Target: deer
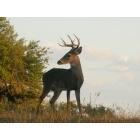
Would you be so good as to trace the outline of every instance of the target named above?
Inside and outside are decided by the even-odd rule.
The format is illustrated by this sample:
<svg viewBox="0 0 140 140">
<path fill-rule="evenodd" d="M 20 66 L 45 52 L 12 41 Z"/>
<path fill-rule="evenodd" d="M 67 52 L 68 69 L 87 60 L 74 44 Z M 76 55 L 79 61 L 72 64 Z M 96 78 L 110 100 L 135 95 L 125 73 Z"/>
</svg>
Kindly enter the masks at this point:
<svg viewBox="0 0 140 140">
<path fill-rule="evenodd" d="M 54 108 L 54 104 L 60 95 L 62 91 L 66 91 L 67 93 L 67 109 L 69 108 L 70 98 L 70 93 L 73 89 L 75 92 L 75 93 L 78 109 L 81 114 L 81 110 L 80 93 L 80 89 L 84 81 L 84 78 L 81 65 L 79 56 L 78 56 L 82 51 L 82 46 L 80 46 L 80 39 L 74 34 L 75 37 L 74 41 L 68 34 L 68 37 L 71 43 L 67 43 L 62 39 L 61 39 L 63 44 L 58 44 L 59 46 L 64 47 L 68 47 L 72 48 L 56 63 L 59 65 L 66 64 L 70 64 L 70 68 L 68 69 L 57 68 L 53 68 L 47 72 L 43 74 L 43 79 L 42 77 L 43 85 L 43 91 L 39 99 L 39 104 L 37 109 L 37 113 L 39 112 L 39 108 L 43 100 L 48 94 L 51 91 L 53 91 L 54 95 L 53 96 L 50 100 L 50 104 L 52 108 Z M 77 41 L 77 44 L 75 44 L 75 38 Z"/>
</svg>

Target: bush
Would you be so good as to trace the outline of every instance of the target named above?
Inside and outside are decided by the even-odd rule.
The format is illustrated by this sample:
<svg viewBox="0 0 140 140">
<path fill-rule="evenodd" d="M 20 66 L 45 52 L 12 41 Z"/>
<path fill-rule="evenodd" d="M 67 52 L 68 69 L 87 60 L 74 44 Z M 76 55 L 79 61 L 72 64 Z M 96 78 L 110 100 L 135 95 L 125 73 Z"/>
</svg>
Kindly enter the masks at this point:
<svg viewBox="0 0 140 140">
<path fill-rule="evenodd" d="M 24 96 L 29 97 L 35 96 L 39 94 L 41 89 L 41 81 L 42 73 L 45 67 L 47 66 L 48 62 L 47 50 L 46 48 L 39 45 L 39 41 L 32 41 L 26 42 L 23 38 L 19 38 L 17 33 L 15 33 L 14 28 L 14 27 L 10 25 L 9 21 L 6 18 L 2 17 L 0 19 L 0 97 L 1 99 L 4 95 L 5 96 L 7 97 L 9 101 L 15 102 L 17 97 L 18 98 L 23 98 Z"/>
<path fill-rule="evenodd" d="M 94 107 L 91 106 L 91 104 L 87 104 L 87 106 L 84 106 L 84 109 L 87 114 L 91 116 L 98 116 L 96 117 L 101 116 L 108 114 L 114 116 L 114 111 L 112 109 L 105 107 L 101 105 Z"/>
</svg>

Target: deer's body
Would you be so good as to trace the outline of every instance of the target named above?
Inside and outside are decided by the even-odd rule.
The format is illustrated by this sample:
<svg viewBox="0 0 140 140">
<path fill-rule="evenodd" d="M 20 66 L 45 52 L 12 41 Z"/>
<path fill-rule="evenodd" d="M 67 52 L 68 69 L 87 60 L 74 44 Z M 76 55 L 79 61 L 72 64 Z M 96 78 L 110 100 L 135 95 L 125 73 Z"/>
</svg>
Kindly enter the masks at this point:
<svg viewBox="0 0 140 140">
<path fill-rule="evenodd" d="M 80 89 L 83 83 L 84 79 L 81 66 L 80 61 L 78 54 L 80 54 L 82 50 L 82 47 L 79 47 L 79 43 L 75 49 L 74 46 L 74 45 L 70 37 L 69 37 L 72 43 L 73 44 L 67 44 L 63 41 L 65 43 L 64 46 L 71 47 L 73 48 L 67 53 L 57 62 L 60 66 L 60 64 L 65 64 L 69 63 L 70 65 L 70 69 L 64 69 L 54 68 L 43 74 L 43 92 L 40 98 L 40 102 L 38 108 L 39 111 L 39 107 L 43 99 L 47 96 L 50 91 L 52 91 L 55 93 L 50 101 L 50 104 L 53 106 L 55 102 L 58 98 L 60 94 L 63 90 L 67 91 L 67 105 L 69 105 L 70 97 L 70 92 L 71 90 L 75 90 L 75 93 L 78 106 L 80 112 L 81 112 L 80 99 Z M 79 42 L 78 38 L 77 39 Z"/>
<path fill-rule="evenodd" d="M 45 87 L 46 88 L 51 89 L 49 90 L 54 91 L 58 89 L 58 88 L 62 90 L 76 90 L 80 88 L 83 82 L 82 80 L 80 81 L 78 81 L 78 77 L 76 75 L 72 70 L 73 69 L 62 69 L 54 68 L 44 74 L 43 77 L 43 84 Z"/>
</svg>

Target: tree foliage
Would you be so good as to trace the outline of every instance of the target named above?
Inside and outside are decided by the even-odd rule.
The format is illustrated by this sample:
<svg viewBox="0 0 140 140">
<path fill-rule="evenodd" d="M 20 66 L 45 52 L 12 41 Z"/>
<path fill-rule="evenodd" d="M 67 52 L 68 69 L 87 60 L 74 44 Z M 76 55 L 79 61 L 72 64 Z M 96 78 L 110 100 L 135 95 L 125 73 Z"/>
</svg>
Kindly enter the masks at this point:
<svg viewBox="0 0 140 140">
<path fill-rule="evenodd" d="M 48 55 L 47 50 L 46 48 L 39 45 L 39 41 L 32 41 L 26 42 L 23 38 L 19 38 L 17 33 L 15 33 L 14 28 L 6 18 L 2 17 L 0 17 L 0 95 L 6 95 L 14 99 L 17 97 L 22 96 L 22 97 L 26 96 L 31 97 L 36 95 L 40 93 L 41 87 L 41 82 L 42 72 L 47 65 L 48 63 Z"/>
</svg>

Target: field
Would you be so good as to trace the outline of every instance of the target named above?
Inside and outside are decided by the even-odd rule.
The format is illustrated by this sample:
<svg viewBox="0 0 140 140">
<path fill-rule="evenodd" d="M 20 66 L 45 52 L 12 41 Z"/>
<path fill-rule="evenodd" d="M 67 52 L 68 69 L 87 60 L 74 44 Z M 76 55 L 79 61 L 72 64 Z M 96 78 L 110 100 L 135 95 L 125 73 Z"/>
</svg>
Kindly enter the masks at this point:
<svg viewBox="0 0 140 140">
<path fill-rule="evenodd" d="M 82 106 L 82 115 L 79 114 L 77 110 L 76 105 L 75 103 L 71 102 L 71 106 L 69 111 L 67 111 L 67 107 L 65 103 L 62 103 L 56 104 L 56 110 L 54 111 L 53 112 L 48 103 L 42 105 L 40 109 L 40 111 L 38 115 L 36 115 L 36 103 L 33 101 L 27 101 L 17 104 L 2 102 L 0 104 L 0 122 L 3 123 L 133 123 L 131 122 L 136 123 L 140 122 L 140 117 L 136 114 L 130 115 L 130 113 L 129 112 L 129 116 L 125 111 L 120 108 L 117 110 L 113 110 L 113 109 L 102 106 L 101 105 L 93 107 L 89 104 Z"/>
</svg>

